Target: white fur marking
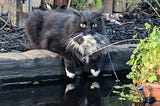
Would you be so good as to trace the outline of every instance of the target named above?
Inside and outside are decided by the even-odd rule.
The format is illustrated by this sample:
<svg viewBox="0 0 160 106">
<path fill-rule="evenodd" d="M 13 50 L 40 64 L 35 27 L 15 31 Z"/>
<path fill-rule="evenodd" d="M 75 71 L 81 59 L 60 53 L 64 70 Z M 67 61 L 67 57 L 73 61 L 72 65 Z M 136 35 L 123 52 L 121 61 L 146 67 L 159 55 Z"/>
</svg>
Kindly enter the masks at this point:
<svg viewBox="0 0 160 106">
<path fill-rule="evenodd" d="M 70 40 L 68 46 L 66 47 L 73 46 L 73 48 L 77 49 L 82 55 L 83 56 L 88 54 L 98 49 L 98 45 L 97 42 L 91 34 L 88 35 L 84 36 L 83 35 L 84 42 L 83 40 L 82 44 L 79 44 L 73 39 Z"/>
<path fill-rule="evenodd" d="M 66 86 L 65 93 L 67 93 L 69 91 L 74 89 L 75 88 L 74 84 L 69 84 Z"/>
<path fill-rule="evenodd" d="M 100 84 L 99 86 L 98 82 L 93 82 L 90 87 L 90 89 L 99 88 L 100 88 Z"/>
<path fill-rule="evenodd" d="M 93 76 L 98 77 L 99 73 L 100 73 L 100 69 L 96 71 L 93 69 L 90 70 Z"/>
<path fill-rule="evenodd" d="M 65 68 L 66 74 L 69 78 L 74 78 L 75 76 L 75 74 L 70 72 L 66 69 Z"/>
<path fill-rule="evenodd" d="M 86 63 L 89 63 L 89 57 L 88 56 L 86 57 L 85 58 Z"/>
<path fill-rule="evenodd" d="M 96 50 L 97 50 L 98 47 L 97 42 L 92 35 L 88 34 L 90 35 L 83 36 L 83 38 L 84 40 L 80 46 L 82 46 L 82 48 L 83 48 L 85 53 L 87 54 L 92 52 Z"/>
</svg>

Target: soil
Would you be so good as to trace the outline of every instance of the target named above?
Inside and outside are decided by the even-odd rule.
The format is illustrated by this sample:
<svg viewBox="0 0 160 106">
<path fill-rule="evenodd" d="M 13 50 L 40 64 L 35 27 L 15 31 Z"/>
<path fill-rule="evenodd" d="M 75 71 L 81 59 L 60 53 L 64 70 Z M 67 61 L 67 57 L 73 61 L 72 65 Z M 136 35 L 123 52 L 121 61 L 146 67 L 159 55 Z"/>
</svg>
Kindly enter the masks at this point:
<svg viewBox="0 0 160 106">
<path fill-rule="evenodd" d="M 105 20 L 105 27 L 106 25 L 105 31 L 112 43 L 128 39 L 132 39 L 132 36 L 136 34 L 137 34 L 137 38 L 142 39 L 147 36 L 147 33 L 145 28 L 144 23 L 148 22 L 149 23 L 153 26 L 160 26 L 160 17 L 158 17 L 151 7 L 145 2 L 141 2 L 138 6 L 137 8 L 128 13 L 124 13 L 123 16 L 124 17 L 117 17 L 116 20 Z M 0 19 L 0 53 L 13 52 L 23 52 L 29 50 L 29 44 L 28 39 L 25 34 L 24 29 L 25 28 L 16 27 L 12 27 L 12 25 L 7 22 L 7 17 L 6 15 L 2 15 Z M 153 5 L 159 14 L 160 14 L 160 9 L 153 1 Z M 134 41 L 129 41 L 127 42 L 123 42 L 126 43 L 138 43 Z"/>
</svg>

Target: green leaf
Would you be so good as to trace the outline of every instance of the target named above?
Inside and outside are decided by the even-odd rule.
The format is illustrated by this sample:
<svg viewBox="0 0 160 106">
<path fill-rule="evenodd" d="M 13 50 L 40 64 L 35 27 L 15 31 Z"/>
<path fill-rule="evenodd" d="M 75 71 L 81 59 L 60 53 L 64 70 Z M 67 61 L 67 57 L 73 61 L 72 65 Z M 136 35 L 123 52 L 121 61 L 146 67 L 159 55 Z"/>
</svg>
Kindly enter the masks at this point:
<svg viewBox="0 0 160 106">
<path fill-rule="evenodd" d="M 145 23 L 146 30 L 148 31 L 151 27 L 152 26 L 148 23 Z"/>
<path fill-rule="evenodd" d="M 76 5 L 77 4 L 77 0 L 72 0 L 71 3 L 72 1 L 72 5 Z"/>
<path fill-rule="evenodd" d="M 126 100 L 126 98 L 120 97 L 120 98 L 117 99 L 121 100 Z"/>
<path fill-rule="evenodd" d="M 133 72 L 131 72 L 127 75 L 125 76 L 129 79 L 131 79 L 133 76 Z"/>
<path fill-rule="evenodd" d="M 118 91 L 113 90 L 112 92 L 116 94 L 120 94 L 120 92 Z"/>
<path fill-rule="evenodd" d="M 132 36 L 133 39 L 137 39 L 138 37 L 138 35 L 136 34 Z"/>
<path fill-rule="evenodd" d="M 95 6 L 98 10 L 101 6 L 102 8 L 102 0 L 95 0 Z"/>
<path fill-rule="evenodd" d="M 154 73 L 152 73 L 150 77 L 148 79 L 149 82 L 153 82 L 157 80 L 156 74 Z"/>
<path fill-rule="evenodd" d="M 93 0 L 87 0 L 88 3 L 91 4 L 95 1 Z"/>
</svg>

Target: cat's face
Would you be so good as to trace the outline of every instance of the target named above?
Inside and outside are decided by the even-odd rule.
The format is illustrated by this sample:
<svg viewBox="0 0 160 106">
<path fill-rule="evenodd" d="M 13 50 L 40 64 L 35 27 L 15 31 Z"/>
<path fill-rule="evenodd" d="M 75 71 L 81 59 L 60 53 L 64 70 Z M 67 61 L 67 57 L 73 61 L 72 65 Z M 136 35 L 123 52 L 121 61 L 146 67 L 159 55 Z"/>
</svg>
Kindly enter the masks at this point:
<svg viewBox="0 0 160 106">
<path fill-rule="evenodd" d="M 75 49 L 83 56 L 85 56 L 90 53 L 98 49 L 103 46 L 108 44 L 108 38 L 105 37 L 103 32 L 104 30 L 104 23 L 102 18 L 103 8 L 102 8 L 95 12 L 84 12 L 74 11 L 75 19 L 75 24 L 77 28 L 77 32 L 72 35 L 69 40 L 67 45 L 67 49 Z"/>
<path fill-rule="evenodd" d="M 104 8 L 99 9 L 98 11 L 92 12 L 88 12 L 82 11 L 84 12 L 79 11 L 81 12 L 77 11 L 74 11 L 74 14 L 76 18 L 76 21 L 75 21 L 79 30 L 79 31 L 84 33 L 84 35 L 91 34 L 93 35 L 94 34 L 97 32 L 98 33 L 103 33 L 103 29 L 104 25 L 102 17 L 103 9 Z"/>
</svg>

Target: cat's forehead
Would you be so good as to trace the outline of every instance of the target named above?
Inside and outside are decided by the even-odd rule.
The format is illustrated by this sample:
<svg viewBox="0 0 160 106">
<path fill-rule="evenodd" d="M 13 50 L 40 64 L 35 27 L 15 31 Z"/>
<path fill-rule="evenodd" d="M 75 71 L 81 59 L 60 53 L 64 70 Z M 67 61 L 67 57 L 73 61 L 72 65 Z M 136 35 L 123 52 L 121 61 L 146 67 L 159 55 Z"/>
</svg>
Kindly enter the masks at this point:
<svg viewBox="0 0 160 106">
<path fill-rule="evenodd" d="M 88 21 L 93 21 L 95 17 L 94 16 L 92 13 L 93 12 L 81 12 L 81 20 L 83 21 L 90 22 Z"/>
</svg>

